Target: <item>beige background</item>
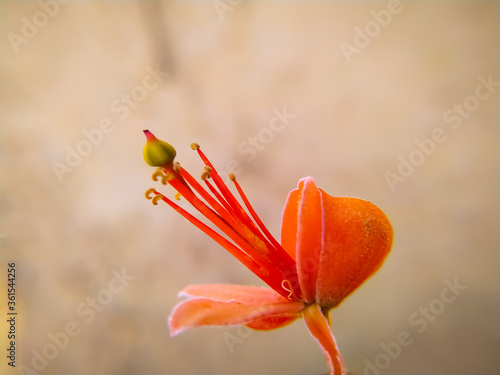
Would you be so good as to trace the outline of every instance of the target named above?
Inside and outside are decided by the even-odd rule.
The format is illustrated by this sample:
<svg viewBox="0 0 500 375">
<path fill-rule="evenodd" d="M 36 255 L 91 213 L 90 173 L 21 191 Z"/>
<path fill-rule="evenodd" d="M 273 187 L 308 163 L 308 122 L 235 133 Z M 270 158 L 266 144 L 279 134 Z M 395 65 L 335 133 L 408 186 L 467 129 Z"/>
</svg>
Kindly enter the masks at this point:
<svg viewBox="0 0 500 375">
<path fill-rule="evenodd" d="M 270 230 L 278 236 L 282 209 L 287 194 L 302 176 L 311 175 L 329 195 L 351 195 L 372 201 L 385 211 L 395 228 L 394 249 L 380 272 L 332 313 L 332 327 L 349 370 L 359 375 L 382 351 L 381 344 L 393 341 L 405 330 L 413 341 L 382 373 L 401 374 L 493 374 L 499 372 L 498 183 L 498 88 L 462 121 L 459 130 L 443 120 L 443 114 L 475 93 L 479 76 L 499 81 L 498 1 L 402 1 L 398 12 L 348 63 L 339 45 L 353 42 L 357 30 L 373 22 L 373 13 L 387 8 L 388 2 L 298 1 L 250 1 L 233 7 L 219 17 L 213 2 L 71 2 L 59 5 L 45 21 L 37 2 L 1 2 L 1 191 L 0 340 L 2 354 L 6 348 L 6 262 L 17 261 L 17 364 L 32 368 L 33 350 L 41 353 L 51 341 L 47 335 L 60 333 L 70 321 L 81 330 L 46 366 L 41 374 L 315 374 L 327 371 L 322 355 L 301 321 L 277 331 L 249 334 L 247 330 L 202 328 L 171 338 L 165 322 L 181 288 L 190 283 L 234 283 L 260 286 L 260 281 L 222 249 L 164 205 L 156 207 L 142 197 L 145 190 L 153 185 L 150 168 L 142 161 L 143 129 L 148 128 L 177 147 L 179 161 L 196 176 L 203 167 L 188 145 L 196 140 L 223 172 L 228 162 L 240 164 L 239 180 Z M 400 155 L 406 158 L 417 149 L 415 141 L 430 137 L 435 128 L 442 128 L 447 137 L 406 180 L 389 189 L 384 172 L 397 173 Z M 52 167 L 54 162 L 65 163 L 69 147 L 75 149 L 85 138 L 82 131 L 96 129 L 106 117 L 113 121 L 108 133 L 60 182 Z M 78 306 L 103 292 L 113 278 L 112 270 L 123 270 L 135 278 L 87 323 Z M 112 103 L 139 87 L 152 67 L 170 74 L 122 119 Z M 432 303 L 435 309 L 447 279 L 468 287 L 420 332 L 410 316 Z M 265 136 L 275 110 L 284 110 L 297 116 L 267 140 L 251 161 L 245 153 L 249 137 Z M 23 19 L 34 20 L 43 26 L 15 50 L 10 32 L 22 36 Z M 21 373 L 6 366 L 2 357 L 1 374 Z M 240 339 L 232 346 L 225 345 L 225 336 Z"/>
</svg>

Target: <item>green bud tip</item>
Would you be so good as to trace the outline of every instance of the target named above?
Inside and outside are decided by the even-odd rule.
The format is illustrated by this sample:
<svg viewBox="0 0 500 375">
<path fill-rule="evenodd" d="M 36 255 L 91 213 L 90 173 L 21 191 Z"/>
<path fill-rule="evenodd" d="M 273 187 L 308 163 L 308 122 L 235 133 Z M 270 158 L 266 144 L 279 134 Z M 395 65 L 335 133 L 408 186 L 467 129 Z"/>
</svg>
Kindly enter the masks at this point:
<svg viewBox="0 0 500 375">
<path fill-rule="evenodd" d="M 144 130 L 144 133 L 147 139 L 147 142 L 143 150 L 143 155 L 144 159 L 148 165 L 155 167 L 164 167 L 172 165 L 173 162 L 176 155 L 175 149 L 169 144 L 156 138 L 149 130 Z"/>
</svg>

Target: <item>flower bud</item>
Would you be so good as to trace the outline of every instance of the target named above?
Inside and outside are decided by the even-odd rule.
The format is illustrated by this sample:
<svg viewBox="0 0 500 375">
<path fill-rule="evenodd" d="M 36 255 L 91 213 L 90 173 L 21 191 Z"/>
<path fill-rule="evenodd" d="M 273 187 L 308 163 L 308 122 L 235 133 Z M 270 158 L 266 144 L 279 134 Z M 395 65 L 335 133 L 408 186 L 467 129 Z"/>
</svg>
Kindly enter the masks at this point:
<svg viewBox="0 0 500 375">
<path fill-rule="evenodd" d="M 163 167 L 168 166 L 172 164 L 176 155 L 175 149 L 169 144 L 156 138 L 149 130 L 144 130 L 145 135 L 147 139 L 147 142 L 143 150 L 143 155 L 144 159 L 148 165 L 155 167 Z"/>
</svg>

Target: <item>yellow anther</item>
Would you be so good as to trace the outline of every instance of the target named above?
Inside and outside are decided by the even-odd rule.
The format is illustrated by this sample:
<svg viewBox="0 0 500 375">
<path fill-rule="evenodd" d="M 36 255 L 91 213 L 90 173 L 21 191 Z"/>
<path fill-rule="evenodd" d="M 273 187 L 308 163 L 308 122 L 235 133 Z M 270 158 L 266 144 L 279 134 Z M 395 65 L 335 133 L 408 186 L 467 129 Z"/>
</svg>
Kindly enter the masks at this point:
<svg viewBox="0 0 500 375">
<path fill-rule="evenodd" d="M 174 176 L 172 174 L 168 173 L 162 177 L 162 184 L 166 185 L 168 181 L 172 180 L 173 178 L 174 180 Z"/>
<path fill-rule="evenodd" d="M 199 144 L 195 143 L 192 143 L 190 146 L 192 150 L 196 150 L 200 148 Z"/>
<path fill-rule="evenodd" d="M 291 300 L 291 297 L 293 294 L 291 282 L 289 280 L 285 279 L 286 280 L 283 280 L 281 285 L 284 290 L 290 293 L 288 294 L 287 299 Z M 284 285 L 285 283 L 286 285 L 286 286 Z"/>
<path fill-rule="evenodd" d="M 148 189 L 145 193 L 145 197 L 148 199 L 152 199 L 151 194 L 154 194 L 155 190 L 154 188 L 152 188 Z"/>
<path fill-rule="evenodd" d="M 179 172 L 180 172 L 180 170 L 181 166 L 179 162 L 174 162 L 173 167 L 174 171 Z"/>
<path fill-rule="evenodd" d="M 236 180 L 236 176 L 232 171 L 230 174 L 229 172 L 229 178 L 232 180 L 230 181 L 234 181 Z"/>
<path fill-rule="evenodd" d="M 204 169 L 206 172 L 211 172 L 212 170 L 212 168 L 208 166 L 205 166 Z"/>
<path fill-rule="evenodd" d="M 152 200 L 153 205 L 157 205 L 159 200 L 161 200 L 163 197 L 163 195 L 159 194 L 155 196 Z"/>
<path fill-rule="evenodd" d="M 182 196 L 182 194 L 178 192 L 177 192 L 175 196 L 176 201 L 177 200 L 181 200 L 180 199 Z"/>
<path fill-rule="evenodd" d="M 201 174 L 201 179 L 204 180 L 211 178 L 211 172 L 206 170 Z"/>
<path fill-rule="evenodd" d="M 152 174 L 152 178 L 154 181 L 158 181 L 158 177 L 161 177 L 163 180 L 164 175 L 163 171 L 158 170 Z"/>
</svg>

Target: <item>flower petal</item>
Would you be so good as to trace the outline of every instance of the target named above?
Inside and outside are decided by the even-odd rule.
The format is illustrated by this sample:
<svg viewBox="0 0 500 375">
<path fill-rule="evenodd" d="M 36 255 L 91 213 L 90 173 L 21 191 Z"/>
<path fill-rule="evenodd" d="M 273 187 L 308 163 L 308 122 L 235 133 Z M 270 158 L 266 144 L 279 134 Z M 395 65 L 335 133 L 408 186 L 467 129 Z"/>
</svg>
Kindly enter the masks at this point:
<svg viewBox="0 0 500 375">
<path fill-rule="evenodd" d="M 323 213 L 321 195 L 319 190 L 310 176 L 300 180 L 297 189 L 291 191 L 287 199 L 283 215 L 282 228 L 282 245 L 286 251 L 290 253 L 294 252 L 297 263 L 297 271 L 302 292 L 303 299 L 309 303 L 314 302 L 316 298 L 316 284 L 319 267 L 319 260 L 323 245 L 322 241 L 323 235 Z"/>
<path fill-rule="evenodd" d="M 194 285 L 187 288 L 179 294 L 184 295 L 198 295 L 207 294 L 210 298 L 196 297 L 182 302 L 175 306 L 168 320 L 172 337 L 189 328 L 209 325 L 224 326 L 249 323 L 270 317 L 290 314 L 298 313 L 305 307 L 300 303 L 292 302 L 280 296 L 275 291 L 262 288 L 224 285 L 208 285 L 205 289 L 200 285 Z M 228 292 L 230 290 L 237 291 L 232 297 Z M 272 295 L 267 292 L 272 291 Z M 264 323 L 255 323 L 262 325 Z"/>
<path fill-rule="evenodd" d="M 300 312 L 293 312 L 291 313 L 287 313 L 276 315 L 271 316 L 255 320 L 249 323 L 245 324 L 248 327 L 253 329 L 262 331 L 266 331 L 278 328 L 283 327 L 294 322 L 297 318 L 301 317 Z"/>
<path fill-rule="evenodd" d="M 360 199 L 344 197 L 332 197 L 319 189 L 324 213 L 323 222 L 323 248 L 319 262 L 316 290 L 316 300 L 319 305 L 332 307 L 336 306 L 379 269 L 389 252 L 392 244 L 393 234 L 392 226 L 383 212 L 377 207 L 371 203 Z"/>
<path fill-rule="evenodd" d="M 303 316 L 306 324 L 311 334 L 322 350 L 325 356 L 331 375 L 342 375 L 346 374 L 342 358 L 334 337 L 331 331 L 327 320 L 323 314 L 319 305 L 315 304 L 312 304 L 303 311 Z"/>
<path fill-rule="evenodd" d="M 290 301 L 280 295 L 272 289 L 252 286 L 247 286 L 224 284 L 203 284 L 199 285 L 189 285 L 178 293 L 178 297 L 202 297 L 216 301 L 227 302 L 237 302 L 243 304 L 256 305 L 260 304 L 279 303 L 277 302 L 285 303 Z"/>
<path fill-rule="evenodd" d="M 308 177 L 299 181 L 298 188 L 289 193 L 283 214 L 282 233 L 282 244 L 287 252 L 296 251 L 297 271 L 303 298 L 307 303 L 315 302 L 323 306 L 332 307 L 336 306 L 379 269 L 391 249 L 393 234 L 391 224 L 383 212 L 370 202 L 355 198 L 343 197 L 332 197 L 316 187 L 312 178 Z"/>
</svg>

